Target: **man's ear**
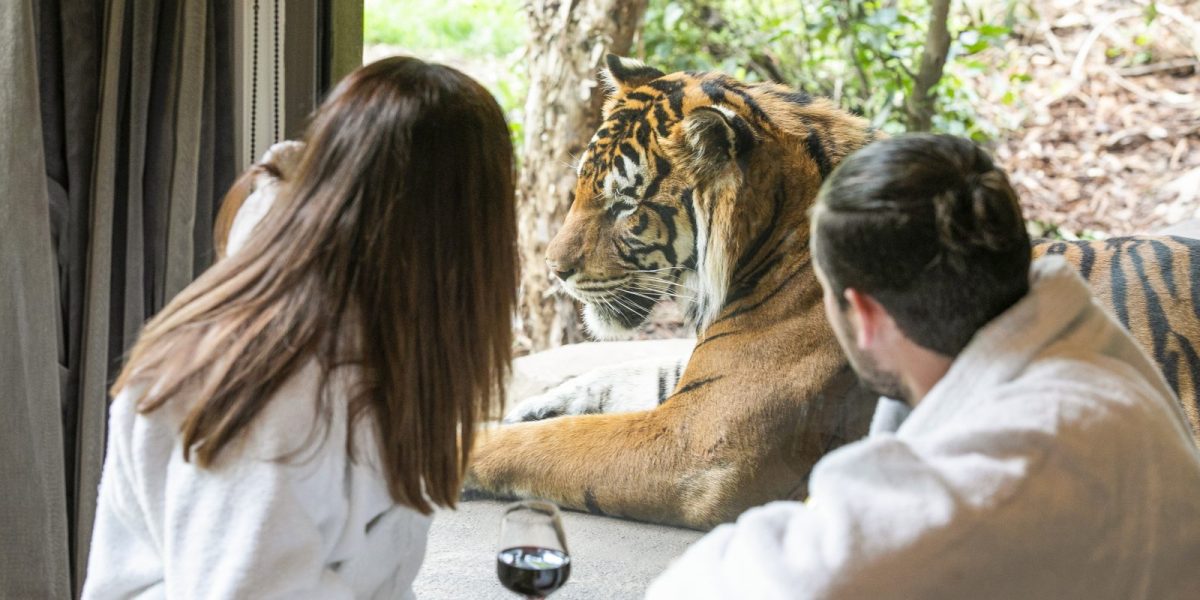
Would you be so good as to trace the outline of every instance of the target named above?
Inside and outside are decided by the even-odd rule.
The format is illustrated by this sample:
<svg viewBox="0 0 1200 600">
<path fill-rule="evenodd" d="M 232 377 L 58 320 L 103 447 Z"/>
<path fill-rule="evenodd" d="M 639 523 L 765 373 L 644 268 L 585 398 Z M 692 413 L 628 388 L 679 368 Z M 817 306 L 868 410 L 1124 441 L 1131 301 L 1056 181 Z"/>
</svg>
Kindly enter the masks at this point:
<svg viewBox="0 0 1200 600">
<path fill-rule="evenodd" d="M 856 344 L 860 350 L 871 350 L 880 344 L 887 332 L 886 329 L 891 322 L 891 317 L 880 303 L 870 296 L 853 288 L 845 288 L 844 297 L 847 302 L 851 318 L 855 324 Z"/>
<path fill-rule="evenodd" d="M 605 58 L 606 68 L 602 70 L 602 75 L 613 93 L 621 95 L 661 77 L 664 73 L 637 60 L 618 56 L 614 54 L 607 54 Z"/>
</svg>

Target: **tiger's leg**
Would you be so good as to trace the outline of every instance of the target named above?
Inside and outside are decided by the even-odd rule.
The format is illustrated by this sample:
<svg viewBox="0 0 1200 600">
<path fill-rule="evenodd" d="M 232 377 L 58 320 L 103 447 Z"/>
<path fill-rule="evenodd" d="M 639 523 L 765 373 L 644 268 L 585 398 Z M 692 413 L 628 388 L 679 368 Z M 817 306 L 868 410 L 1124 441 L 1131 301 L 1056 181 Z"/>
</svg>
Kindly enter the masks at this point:
<svg viewBox="0 0 1200 600">
<path fill-rule="evenodd" d="M 706 528 L 736 516 L 731 506 L 745 507 L 751 502 L 730 502 L 740 489 L 749 489 L 738 484 L 761 458 L 758 453 L 730 452 L 717 429 L 696 427 L 689 430 L 689 417 L 676 411 L 655 410 L 620 414 L 568 416 L 556 419 L 503 426 L 483 433 L 483 439 L 476 446 L 466 483 L 467 493 L 478 492 L 497 497 L 543 498 L 566 508 L 697 528 Z"/>
<path fill-rule="evenodd" d="M 568 415 L 629 412 L 649 409 L 662 404 L 676 387 L 691 353 L 689 348 L 685 353 L 632 361 L 598 368 L 571 379 L 541 394 L 524 399 L 511 409 L 503 420 L 508 424 Z"/>
<path fill-rule="evenodd" d="M 780 368 L 778 377 L 767 381 L 753 372 L 739 373 L 729 367 L 722 375 L 697 366 L 694 357 L 680 389 L 665 403 L 649 411 L 574 416 L 502 426 L 480 432 L 466 482 L 467 496 L 543 498 L 572 509 L 703 529 L 731 519 L 750 506 L 795 495 L 800 496 L 810 469 L 823 454 L 866 433 L 875 398 L 853 384 L 856 380 L 847 366 L 832 377 L 823 374 L 816 359 L 801 367 Z M 752 406 L 736 399 L 754 397 Z"/>
</svg>

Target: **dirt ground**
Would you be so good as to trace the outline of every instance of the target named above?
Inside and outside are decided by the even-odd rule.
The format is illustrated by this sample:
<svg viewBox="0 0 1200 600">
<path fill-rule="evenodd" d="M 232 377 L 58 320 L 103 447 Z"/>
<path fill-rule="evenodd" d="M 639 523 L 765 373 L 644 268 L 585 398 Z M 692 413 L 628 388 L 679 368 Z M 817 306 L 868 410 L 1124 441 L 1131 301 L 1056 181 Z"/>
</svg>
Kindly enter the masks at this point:
<svg viewBox="0 0 1200 600">
<path fill-rule="evenodd" d="M 994 74 L 977 78 L 975 83 L 985 101 L 978 110 L 1005 128 L 993 151 L 1022 196 L 1027 217 L 1046 224 L 1068 237 L 1082 233 L 1099 237 L 1150 231 L 1200 215 L 1200 1 L 1157 2 L 1158 15 L 1147 24 L 1147 0 L 1034 0 L 1034 13 L 1017 26 L 1009 46 L 986 57 L 999 67 Z M 993 85 L 995 81 L 1011 80 L 1013 75 L 1030 78 L 1007 87 Z"/>
</svg>

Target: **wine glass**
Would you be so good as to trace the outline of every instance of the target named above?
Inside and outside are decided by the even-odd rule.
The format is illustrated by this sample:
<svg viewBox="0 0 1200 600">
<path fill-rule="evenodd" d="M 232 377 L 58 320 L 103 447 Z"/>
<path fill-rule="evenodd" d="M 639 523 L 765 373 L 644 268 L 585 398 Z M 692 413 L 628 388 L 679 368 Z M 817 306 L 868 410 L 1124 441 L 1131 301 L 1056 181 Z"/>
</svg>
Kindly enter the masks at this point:
<svg viewBox="0 0 1200 600">
<path fill-rule="evenodd" d="M 570 574 L 570 559 L 558 509 L 554 504 L 544 501 L 528 500 L 511 504 L 505 509 L 501 524 L 497 568 L 498 577 L 505 588 L 531 599 L 544 598 L 567 582 Z"/>
</svg>

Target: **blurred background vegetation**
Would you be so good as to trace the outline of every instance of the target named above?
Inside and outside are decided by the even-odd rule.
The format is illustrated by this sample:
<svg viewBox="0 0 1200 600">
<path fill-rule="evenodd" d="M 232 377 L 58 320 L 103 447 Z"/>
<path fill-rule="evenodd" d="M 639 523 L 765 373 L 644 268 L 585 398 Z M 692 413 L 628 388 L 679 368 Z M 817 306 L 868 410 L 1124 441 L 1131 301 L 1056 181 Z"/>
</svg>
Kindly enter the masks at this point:
<svg viewBox="0 0 1200 600">
<path fill-rule="evenodd" d="M 673 69 L 718 69 L 745 80 L 771 80 L 835 99 L 845 108 L 870 117 L 876 125 L 894 134 L 905 131 L 904 100 L 912 90 L 917 65 L 925 44 L 930 2 L 919 0 L 854 0 L 803 2 L 780 0 L 745 2 L 729 0 L 708 2 L 651 2 L 642 39 L 642 53 L 649 62 Z M 960 74 L 965 70 L 985 68 L 971 57 L 1002 42 L 1011 30 L 1006 25 L 989 23 L 984 14 L 953 10 L 948 26 L 958 35 L 952 39 L 946 72 L 936 89 L 939 99 L 933 129 L 983 139 L 996 134 L 995 127 L 974 113 L 971 89 L 961 84 Z M 994 2 L 1008 15 L 1017 2 Z"/>
<path fill-rule="evenodd" d="M 895 133 L 904 131 L 903 101 L 911 90 L 915 71 L 925 39 L 928 2 L 921 0 L 756 0 L 650 0 L 635 56 L 665 71 L 688 70 L 719 70 L 748 81 L 773 80 L 835 99 L 846 108 L 871 117 L 877 125 Z M 522 63 L 525 27 L 521 0 L 366 0 L 365 40 L 370 52 L 385 53 L 398 49 L 461 66 L 473 75 L 482 76 L 519 128 L 526 78 Z M 939 100 L 934 129 L 984 139 L 997 134 L 996 125 L 980 117 L 970 108 L 978 99 L 962 81 L 962 74 L 989 68 L 972 57 L 1002 42 L 1007 36 L 1021 0 L 990 2 L 992 10 L 954 10 L 949 26 L 955 33 L 945 74 L 937 89 Z"/>
<path fill-rule="evenodd" d="M 418 51 L 453 52 L 464 56 L 505 57 L 524 45 L 525 23 L 520 0 L 366 0 L 364 41 L 366 45 L 382 44 Z"/>
<path fill-rule="evenodd" d="M 1148 232 L 1189 219 L 1200 219 L 1200 0 L 952 0 L 946 21 L 931 17 L 944 0 L 581 0 L 570 9 L 637 5 L 646 9 L 629 54 L 662 70 L 717 70 L 747 81 L 774 81 L 830 98 L 894 135 L 915 126 L 969 137 L 985 145 L 1014 182 L 1033 236 L 1074 239 Z M 530 39 L 529 14 L 543 14 L 558 0 L 365 0 L 365 61 L 400 53 L 451 64 L 484 83 L 505 108 L 520 155 L 542 157 L 535 144 L 524 145 L 526 117 L 536 124 L 563 110 L 552 99 L 528 97 L 531 64 L 545 57 L 541 50 L 580 34 L 541 28 L 539 40 Z M 528 264 L 539 264 L 545 241 L 562 219 L 566 195 L 539 181 L 523 192 L 522 229 Z M 530 350 L 546 346 L 548 333 L 573 318 L 571 306 L 552 307 L 546 281 L 523 281 L 531 308 L 522 312 Z M 931 25 L 944 25 L 949 40 L 944 68 L 931 89 L 932 106 L 919 102 L 929 80 L 920 69 Z M 551 130 L 538 128 L 539 140 L 564 135 L 563 125 L 555 120 Z M 569 161 L 559 156 L 528 162 L 534 170 Z M 576 334 L 567 327 L 563 342 Z"/>
<path fill-rule="evenodd" d="M 937 86 L 932 130 L 969 136 L 988 145 L 1009 172 L 1025 200 L 1027 212 L 1048 235 L 1089 236 L 1138 231 L 1200 215 L 1200 198 L 1187 190 L 1200 184 L 1200 82 L 1196 72 L 1200 51 L 1200 2 L 1193 0 L 955 0 L 947 23 L 952 40 L 944 73 Z M 893 134 L 906 131 L 904 100 L 910 92 L 925 39 L 930 1 L 914 0 L 650 0 L 633 55 L 663 70 L 719 70 L 746 80 L 774 80 L 832 98 Z M 526 94 L 524 0 L 365 0 L 366 61 L 393 53 L 408 53 L 454 65 L 484 82 L 504 106 L 519 144 Z"/>
</svg>

